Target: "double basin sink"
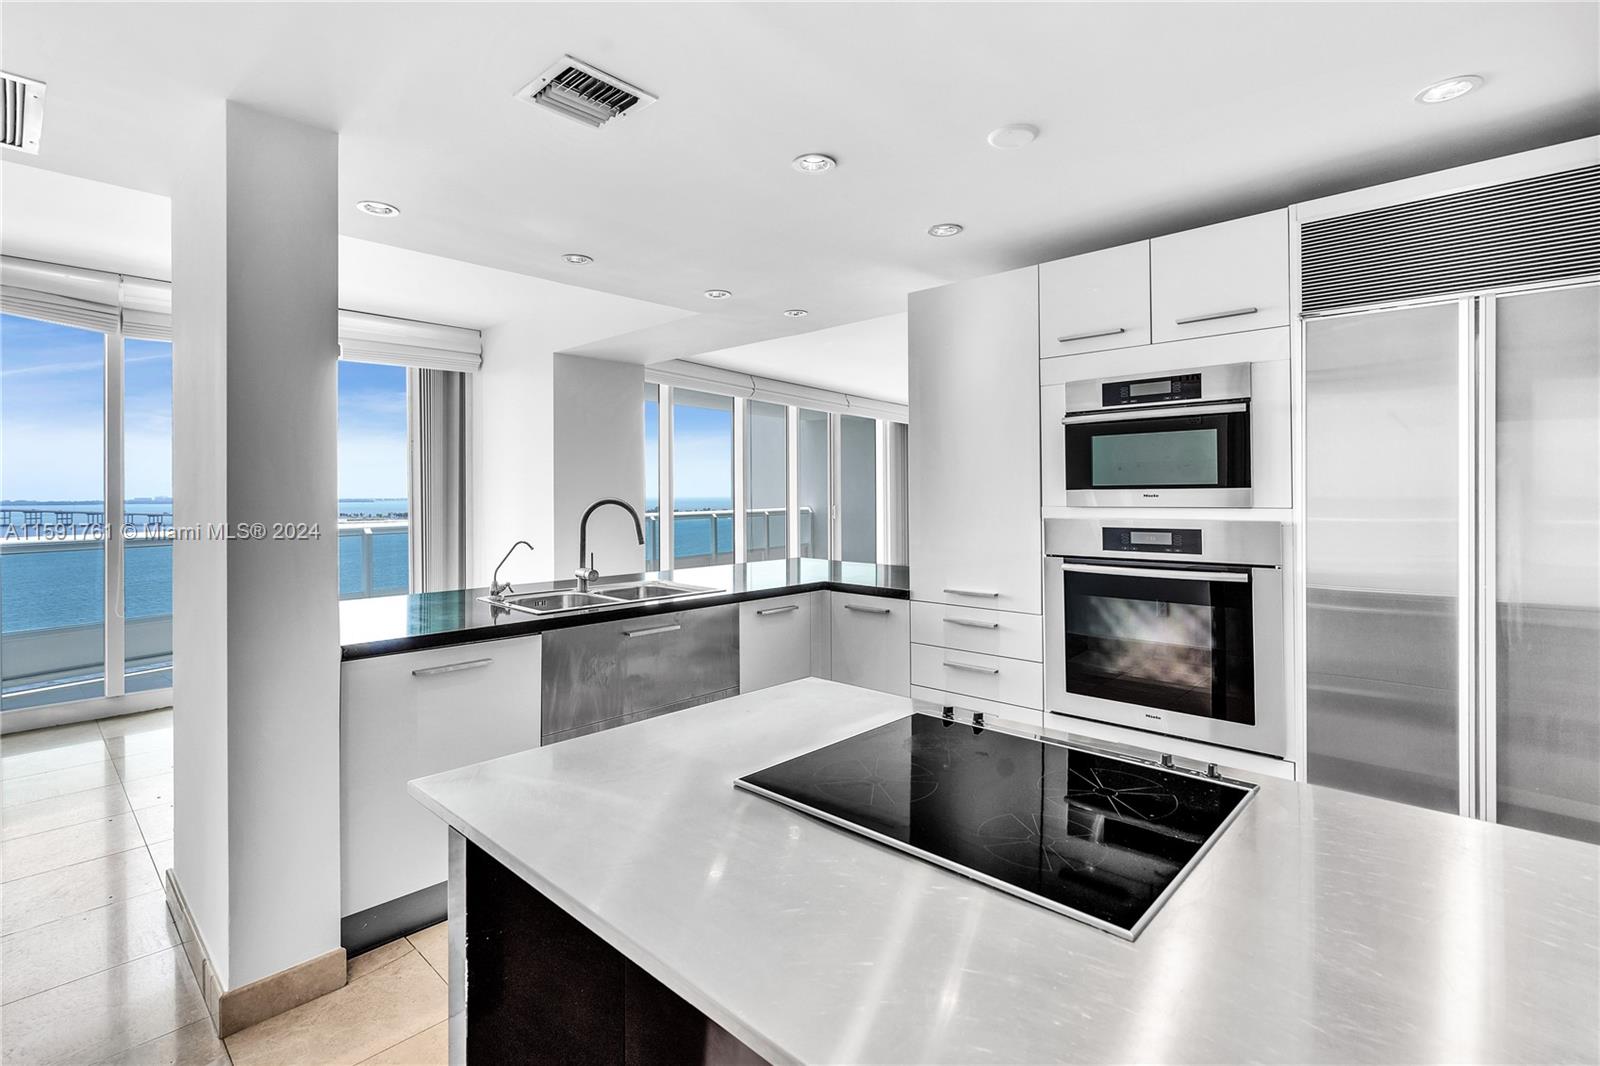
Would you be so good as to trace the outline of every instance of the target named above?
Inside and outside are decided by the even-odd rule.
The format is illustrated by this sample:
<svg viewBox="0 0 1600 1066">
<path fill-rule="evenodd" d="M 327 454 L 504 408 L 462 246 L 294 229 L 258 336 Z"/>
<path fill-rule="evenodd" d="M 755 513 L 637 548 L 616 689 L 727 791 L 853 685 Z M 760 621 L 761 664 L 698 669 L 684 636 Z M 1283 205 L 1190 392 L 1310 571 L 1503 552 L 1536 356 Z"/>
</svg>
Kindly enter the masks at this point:
<svg viewBox="0 0 1600 1066">
<path fill-rule="evenodd" d="M 586 592 L 563 590 L 522 593 L 511 592 L 498 596 L 483 596 L 480 600 L 491 605 L 536 615 L 545 615 L 607 607 L 615 607 L 630 603 L 679 599 L 721 591 L 715 588 L 655 580 L 647 580 L 595 586 Z"/>
</svg>

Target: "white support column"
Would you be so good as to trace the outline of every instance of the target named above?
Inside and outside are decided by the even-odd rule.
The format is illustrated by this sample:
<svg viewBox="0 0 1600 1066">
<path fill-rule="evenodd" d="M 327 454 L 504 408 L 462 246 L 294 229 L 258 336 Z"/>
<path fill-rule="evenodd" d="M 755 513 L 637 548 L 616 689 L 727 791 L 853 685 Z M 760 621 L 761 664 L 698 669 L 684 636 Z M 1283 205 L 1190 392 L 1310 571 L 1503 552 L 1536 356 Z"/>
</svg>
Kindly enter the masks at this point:
<svg viewBox="0 0 1600 1066">
<path fill-rule="evenodd" d="M 798 408 L 789 405 L 786 409 L 787 473 L 787 540 L 786 557 L 799 558 L 801 553 L 800 543 L 801 517 L 799 498 L 799 417 Z"/>
<path fill-rule="evenodd" d="M 732 431 L 733 435 L 732 450 L 733 460 L 732 483 L 732 495 L 734 563 L 745 563 L 748 557 L 747 484 L 747 399 L 736 396 L 733 400 Z M 713 525 L 713 554 L 716 550 L 715 528 Z"/>
<path fill-rule="evenodd" d="M 675 550 L 673 520 L 674 496 L 672 450 L 673 425 L 672 402 L 673 387 L 664 384 L 660 386 L 658 421 L 660 471 L 658 479 L 659 508 L 658 533 L 659 569 L 666 570 L 673 569 Z"/>
<path fill-rule="evenodd" d="M 336 457 L 338 137 L 333 133 L 221 101 L 194 117 L 186 134 L 192 154 L 173 195 L 174 367 L 174 496 L 179 537 L 174 545 L 175 873 L 210 964 L 207 991 L 220 994 L 316 960 L 285 993 L 286 1005 L 342 985 L 340 838 L 339 648 Z M 273 539 L 274 524 L 316 526 L 318 537 Z M 241 540 L 217 535 L 217 526 L 235 529 L 259 527 Z"/>
<path fill-rule="evenodd" d="M 124 437 L 124 339 L 120 328 L 106 335 L 103 411 L 104 415 L 104 487 L 102 540 L 104 567 L 103 611 L 104 627 L 104 697 L 121 697 L 125 691 L 125 621 L 124 602 L 125 568 L 123 527 L 125 490 Z"/>
</svg>

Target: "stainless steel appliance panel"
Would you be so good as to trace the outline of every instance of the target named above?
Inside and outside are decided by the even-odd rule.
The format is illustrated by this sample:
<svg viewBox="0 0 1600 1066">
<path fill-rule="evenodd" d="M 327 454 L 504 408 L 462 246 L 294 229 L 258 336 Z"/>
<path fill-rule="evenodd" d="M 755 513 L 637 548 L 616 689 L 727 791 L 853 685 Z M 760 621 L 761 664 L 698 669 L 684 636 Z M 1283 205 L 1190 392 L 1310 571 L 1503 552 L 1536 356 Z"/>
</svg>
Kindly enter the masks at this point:
<svg viewBox="0 0 1600 1066">
<path fill-rule="evenodd" d="M 1307 668 L 1307 777 L 1319 783 L 1449 811 L 1459 808 L 1460 701 L 1458 696 L 1462 482 L 1466 450 L 1461 431 L 1464 309 L 1453 302 L 1309 320 L 1305 323 Z"/>
<path fill-rule="evenodd" d="M 1493 479 L 1493 624 L 1496 636 L 1491 667 L 1495 707 L 1489 789 L 1495 821 L 1600 843 L 1600 285 L 1500 296 L 1492 308 L 1495 473 Z"/>
</svg>

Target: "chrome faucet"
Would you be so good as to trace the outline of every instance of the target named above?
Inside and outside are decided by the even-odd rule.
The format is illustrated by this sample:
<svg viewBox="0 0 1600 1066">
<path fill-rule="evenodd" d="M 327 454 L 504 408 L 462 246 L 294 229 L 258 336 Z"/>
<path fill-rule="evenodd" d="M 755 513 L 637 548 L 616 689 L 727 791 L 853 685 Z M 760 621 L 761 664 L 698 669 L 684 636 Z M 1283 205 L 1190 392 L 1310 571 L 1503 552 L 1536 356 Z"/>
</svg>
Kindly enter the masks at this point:
<svg viewBox="0 0 1600 1066">
<path fill-rule="evenodd" d="M 615 498 L 603 498 L 590 505 L 584 513 L 580 522 L 579 568 L 574 571 L 577 582 L 577 591 L 587 593 L 589 582 L 601 576 L 593 565 L 593 556 L 587 551 L 587 524 L 590 517 L 598 508 L 607 505 L 614 505 L 622 508 L 630 514 L 635 524 L 639 544 L 644 545 L 644 535 L 642 521 L 637 511 L 625 501 Z"/>
<path fill-rule="evenodd" d="M 498 597 L 507 592 L 514 591 L 509 582 L 502 584 L 499 580 L 499 573 L 501 568 L 518 546 L 525 546 L 531 551 L 535 550 L 531 544 L 524 540 L 518 540 L 511 547 L 496 566 L 491 580 L 490 597 Z"/>
</svg>

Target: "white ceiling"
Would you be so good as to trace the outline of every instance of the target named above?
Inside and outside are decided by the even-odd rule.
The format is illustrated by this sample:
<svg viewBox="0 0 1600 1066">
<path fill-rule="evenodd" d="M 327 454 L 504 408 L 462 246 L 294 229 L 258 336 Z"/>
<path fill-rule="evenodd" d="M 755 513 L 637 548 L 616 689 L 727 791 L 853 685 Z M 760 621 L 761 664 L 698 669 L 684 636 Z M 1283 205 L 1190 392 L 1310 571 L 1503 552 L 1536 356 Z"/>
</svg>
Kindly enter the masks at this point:
<svg viewBox="0 0 1600 1066">
<path fill-rule="evenodd" d="M 0 5 L 0 66 L 50 83 L 41 156 L 10 159 L 146 191 L 168 193 L 190 115 L 227 97 L 340 131 L 345 235 L 677 307 L 693 314 L 583 348 L 594 355 L 647 360 L 683 357 L 902 312 L 907 291 L 1600 131 L 1600 26 L 1595 3 L 1245 4 L 11 4 Z M 513 99 L 512 92 L 568 52 L 660 95 L 659 104 L 597 132 Z M 1484 89 L 1452 104 L 1424 108 L 1411 98 L 1424 83 L 1465 71 L 1485 76 Z M 989 149 L 983 134 L 1012 121 L 1039 125 L 1041 139 L 1019 152 Z M 794 173 L 788 160 L 805 150 L 836 154 L 840 169 L 817 177 Z M 348 207 L 361 197 L 389 200 L 405 210 L 395 221 L 372 220 Z M 927 225 L 952 219 L 969 227 L 955 239 L 929 239 Z M 577 269 L 558 259 L 567 250 L 592 254 L 597 262 Z M 710 286 L 732 289 L 736 298 L 714 305 L 699 294 Z M 797 305 L 812 311 L 804 320 L 778 314 Z"/>
<path fill-rule="evenodd" d="M 905 404 L 908 390 L 907 359 L 908 318 L 904 312 L 896 314 L 697 355 L 692 361 L 746 373 Z"/>
<path fill-rule="evenodd" d="M 689 316 L 687 311 L 342 235 L 339 246 L 339 304 L 343 308 L 481 329 L 521 318 L 538 317 L 543 333 L 558 348 L 576 347 L 615 333 L 649 329 Z M 171 201 L 167 197 L 15 164 L 0 159 L 0 250 L 9 255 L 164 280 L 171 277 L 170 236 Z"/>
</svg>

